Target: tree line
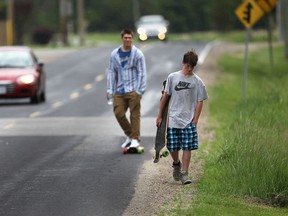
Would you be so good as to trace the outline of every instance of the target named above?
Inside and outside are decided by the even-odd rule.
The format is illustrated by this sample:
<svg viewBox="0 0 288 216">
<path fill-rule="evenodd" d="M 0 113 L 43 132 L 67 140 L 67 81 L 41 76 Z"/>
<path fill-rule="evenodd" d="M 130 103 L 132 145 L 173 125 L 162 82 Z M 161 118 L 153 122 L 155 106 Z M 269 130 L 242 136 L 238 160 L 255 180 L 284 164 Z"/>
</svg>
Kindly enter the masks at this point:
<svg viewBox="0 0 288 216">
<path fill-rule="evenodd" d="M 88 31 L 114 31 L 125 26 L 133 28 L 134 26 L 134 22 L 135 12 L 138 18 L 140 16 L 150 14 L 162 14 L 170 23 L 170 31 L 178 33 L 184 32 L 201 31 L 213 30 L 220 31 L 227 31 L 242 28 L 242 26 L 234 15 L 234 11 L 238 5 L 243 1 L 241 0 L 191 0 L 129 0 L 125 1 L 113 0 L 86 0 L 86 17 L 88 21 Z"/>
<path fill-rule="evenodd" d="M 84 11 L 86 31 L 91 32 L 117 32 L 124 27 L 128 27 L 134 29 L 135 18 L 136 19 L 143 15 L 154 14 L 162 14 L 170 23 L 169 28 L 170 32 L 179 33 L 187 32 L 212 30 L 217 31 L 227 31 L 244 28 L 234 13 L 234 10 L 244 1 L 240 0 L 172 0 L 83 0 L 84 4 Z M 20 42 L 24 36 L 32 32 L 39 31 L 39 29 L 50 30 L 56 33 L 61 30 L 60 0 L 51 0 L 47 1 L 39 0 L 14 0 L 15 4 L 15 25 L 17 37 Z M 70 13 L 65 17 L 69 31 L 77 31 L 77 0 L 66 0 L 71 5 Z M 0 22 L 5 16 L 5 8 L 6 0 L 0 0 Z M 266 24 L 261 20 L 254 28 L 263 28 Z"/>
</svg>

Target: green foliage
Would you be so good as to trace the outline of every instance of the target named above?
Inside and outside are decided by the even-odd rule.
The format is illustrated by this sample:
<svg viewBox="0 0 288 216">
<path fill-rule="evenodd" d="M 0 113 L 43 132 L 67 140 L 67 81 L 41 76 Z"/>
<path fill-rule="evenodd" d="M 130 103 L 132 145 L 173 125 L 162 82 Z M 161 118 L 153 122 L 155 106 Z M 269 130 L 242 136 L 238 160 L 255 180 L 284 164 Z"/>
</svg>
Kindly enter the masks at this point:
<svg viewBox="0 0 288 216">
<path fill-rule="evenodd" d="M 243 43 L 245 40 L 245 31 L 234 31 L 223 33 L 225 32 L 208 31 L 210 32 L 204 32 L 182 33 L 173 33 L 169 34 L 169 41 L 175 42 L 184 41 L 201 41 L 205 42 L 210 41 L 221 41 Z M 86 35 L 86 40 L 90 43 L 108 42 L 119 43 L 120 39 L 120 31 L 118 32 L 111 33 L 105 32 L 95 32 L 87 34 Z M 253 31 L 252 34 L 252 39 L 250 39 L 254 42 L 267 42 L 267 32 L 265 31 Z M 241 60 L 237 59 L 238 64 L 242 64 Z M 276 32 L 272 32 L 275 36 L 275 41 L 277 41 L 276 38 Z"/>
<path fill-rule="evenodd" d="M 0 20 L 5 20 L 6 18 L 6 4 L 4 2 L 0 1 Z"/>
<path fill-rule="evenodd" d="M 235 29 L 244 29 L 237 17 L 235 16 L 234 11 L 243 0 L 217 0 L 195 0 L 191 1 L 183 0 L 130 0 L 126 1 L 112 0 L 85 0 L 85 17 L 87 24 L 87 30 L 90 32 L 111 32 L 120 31 L 122 28 L 127 27 L 134 28 L 134 19 L 135 13 L 139 14 L 140 16 L 148 14 L 162 14 L 166 19 L 170 21 L 170 32 L 188 32 L 213 30 L 222 31 L 227 31 Z M 53 27 L 53 30 L 60 29 L 59 12 L 59 1 L 53 0 L 50 1 L 34 0 L 33 5 L 34 9 L 33 14 L 34 19 L 31 19 L 30 26 Z M 77 27 L 77 14 L 76 1 L 72 0 L 74 13 L 68 17 L 69 22 L 72 22 L 75 30 Z M 134 2 L 138 2 L 139 8 L 135 10 L 133 6 Z"/>
<path fill-rule="evenodd" d="M 211 105 L 211 110 L 215 118 L 221 122 L 220 126 L 217 130 L 217 142 L 214 144 L 217 150 L 207 165 L 209 174 L 203 179 L 213 176 L 213 181 L 207 180 L 202 186 L 206 191 L 205 187 L 217 194 L 242 197 L 256 197 L 265 202 L 278 206 L 288 206 L 288 153 L 287 144 L 288 138 L 287 134 L 288 130 L 287 125 L 288 114 L 287 110 L 288 104 L 288 76 L 287 72 L 288 64 L 283 55 L 283 47 L 277 47 L 275 50 L 275 62 L 274 66 L 269 65 L 267 49 L 252 53 L 250 53 L 248 74 L 247 91 L 247 98 L 241 101 L 240 93 L 240 85 L 242 65 L 243 60 L 236 56 L 226 56 L 220 60 L 223 75 L 218 86 L 212 90 L 212 95 L 213 101 Z M 208 185 L 204 186 L 208 181 Z"/>
</svg>

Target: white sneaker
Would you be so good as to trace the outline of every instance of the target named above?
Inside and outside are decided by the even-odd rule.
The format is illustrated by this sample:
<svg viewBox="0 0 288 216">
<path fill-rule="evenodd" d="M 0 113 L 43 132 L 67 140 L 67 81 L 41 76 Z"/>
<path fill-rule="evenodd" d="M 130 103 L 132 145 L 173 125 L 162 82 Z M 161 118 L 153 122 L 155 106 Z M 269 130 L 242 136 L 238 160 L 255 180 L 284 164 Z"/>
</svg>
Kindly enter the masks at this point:
<svg viewBox="0 0 288 216">
<path fill-rule="evenodd" d="M 139 144 L 138 140 L 134 139 L 132 139 L 130 147 L 137 148 L 140 146 L 140 142 Z"/>
<path fill-rule="evenodd" d="M 126 141 L 120 146 L 123 148 L 124 148 L 128 147 L 131 143 L 131 138 L 129 137 L 127 137 Z"/>
</svg>

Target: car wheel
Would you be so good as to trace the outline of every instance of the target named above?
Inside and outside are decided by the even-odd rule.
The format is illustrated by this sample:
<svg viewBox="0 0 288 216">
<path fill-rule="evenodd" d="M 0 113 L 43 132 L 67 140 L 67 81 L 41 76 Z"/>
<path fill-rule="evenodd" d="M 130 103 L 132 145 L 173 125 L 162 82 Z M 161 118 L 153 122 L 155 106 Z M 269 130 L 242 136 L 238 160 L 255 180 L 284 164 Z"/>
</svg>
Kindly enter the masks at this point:
<svg viewBox="0 0 288 216">
<path fill-rule="evenodd" d="M 38 94 L 36 92 L 34 96 L 30 98 L 30 102 L 33 104 L 38 104 L 40 102 L 40 98 Z"/>
<path fill-rule="evenodd" d="M 40 96 L 41 102 L 45 102 L 46 100 L 46 95 L 45 91 L 43 91 Z"/>
</svg>

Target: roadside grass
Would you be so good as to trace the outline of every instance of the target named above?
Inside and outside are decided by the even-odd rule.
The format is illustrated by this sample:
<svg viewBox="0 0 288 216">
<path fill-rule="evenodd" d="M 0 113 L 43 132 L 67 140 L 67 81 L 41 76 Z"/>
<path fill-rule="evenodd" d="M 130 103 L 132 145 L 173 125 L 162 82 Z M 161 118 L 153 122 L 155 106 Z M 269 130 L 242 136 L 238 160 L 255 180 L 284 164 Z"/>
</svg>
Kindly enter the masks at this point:
<svg viewBox="0 0 288 216">
<path fill-rule="evenodd" d="M 77 34 L 69 33 L 69 45 L 64 45 L 59 41 L 61 37 L 59 34 L 56 34 L 54 38 L 56 38 L 46 45 L 33 44 L 27 35 L 24 40 L 26 45 L 28 45 L 34 48 L 62 49 L 65 48 L 79 48 L 95 46 L 99 44 L 107 43 L 118 44 L 121 42 L 120 36 L 120 32 L 87 32 L 85 35 L 85 44 L 81 46 L 79 44 L 79 38 Z M 240 31 L 231 31 L 223 32 L 209 31 L 201 32 L 179 33 L 168 33 L 168 42 L 176 42 L 191 41 L 198 42 L 217 41 L 221 41 L 241 43 L 245 42 L 246 30 Z M 268 35 L 266 30 L 262 30 L 251 31 L 250 40 L 253 42 L 264 42 L 268 41 Z M 278 41 L 276 30 L 272 32 L 273 37 L 273 41 Z M 135 44 L 140 43 L 137 38 L 137 34 L 135 31 L 135 37 L 134 42 Z M 147 42 L 160 42 L 155 40 L 151 40 Z"/>
<path fill-rule="evenodd" d="M 218 40 L 229 42 L 241 42 L 239 43 L 245 42 L 245 38 L 246 32 L 245 30 L 241 31 L 231 31 L 223 32 L 209 31 L 201 32 L 179 33 L 168 33 L 168 41 L 174 42 L 181 41 L 202 41 L 204 42 Z M 120 32 L 111 33 L 93 32 L 95 33 L 90 33 L 86 35 L 87 42 L 94 44 L 106 42 L 113 43 L 119 43 L 120 39 Z M 256 42 L 263 42 L 268 41 L 268 35 L 267 31 L 263 30 L 251 31 L 251 41 Z M 275 42 L 277 39 L 277 32 L 273 30 L 272 35 Z M 135 31 L 135 41 L 137 41 L 137 34 Z"/>
<path fill-rule="evenodd" d="M 197 195 L 188 209 L 182 204 L 183 200 L 178 199 L 173 209 L 167 215 L 210 215 L 221 216 L 225 215 L 250 216 L 280 216 L 288 215 L 288 150 L 287 146 L 288 136 L 288 129 L 287 124 L 288 112 L 288 61 L 284 59 L 284 46 L 276 46 L 274 50 L 274 66 L 270 65 L 268 52 L 266 48 L 249 53 L 249 61 L 246 98 L 242 99 L 243 56 L 235 55 L 225 55 L 219 61 L 219 68 L 221 72 L 217 85 L 209 89 L 210 99 L 210 120 L 215 126 L 216 138 L 210 145 L 210 153 L 206 157 L 205 151 L 207 143 L 201 147 L 199 153 L 200 157 L 205 158 L 204 172 L 200 182 L 197 187 Z M 187 186 L 184 190 L 189 190 Z"/>
<path fill-rule="evenodd" d="M 209 31 L 201 32 L 179 33 L 168 33 L 168 41 L 176 42 L 179 41 L 208 41 L 219 40 L 229 42 L 245 42 L 246 30 L 240 31 L 231 31 L 223 32 Z M 120 37 L 120 33 L 117 32 L 113 33 L 107 33 L 96 32 L 92 33 L 88 33 L 86 37 L 87 41 L 94 42 L 94 43 L 101 42 L 106 42 L 119 43 Z M 268 35 L 267 31 L 263 30 L 257 30 L 251 31 L 251 41 L 256 42 L 263 42 L 268 41 Z M 272 34 L 273 40 L 276 41 L 277 39 L 277 32 L 273 30 Z M 135 31 L 135 40 L 137 40 L 137 34 Z"/>
<path fill-rule="evenodd" d="M 114 32 L 109 33 L 101 32 L 94 32 L 86 35 L 86 39 L 88 42 L 89 43 L 95 44 L 100 43 L 119 43 L 121 39 L 120 36 L 120 32 Z"/>
<path fill-rule="evenodd" d="M 173 33 L 169 35 L 169 41 L 200 41 L 212 41 L 216 40 L 230 42 L 242 43 L 245 42 L 246 34 L 246 30 L 241 30 L 243 31 L 236 31 L 218 32 L 214 31 L 196 32 L 187 33 L 179 34 L 173 34 Z M 269 40 L 267 31 L 263 30 L 253 30 L 255 31 L 251 31 L 250 38 L 251 41 L 256 42 L 264 42 Z M 277 41 L 277 32 L 273 30 L 272 35 L 272 39 L 273 41 Z"/>
</svg>

